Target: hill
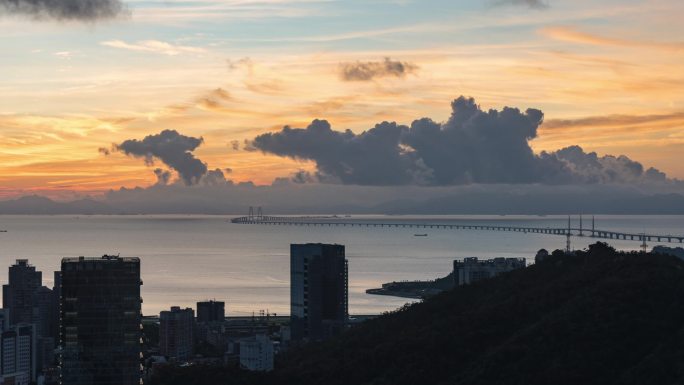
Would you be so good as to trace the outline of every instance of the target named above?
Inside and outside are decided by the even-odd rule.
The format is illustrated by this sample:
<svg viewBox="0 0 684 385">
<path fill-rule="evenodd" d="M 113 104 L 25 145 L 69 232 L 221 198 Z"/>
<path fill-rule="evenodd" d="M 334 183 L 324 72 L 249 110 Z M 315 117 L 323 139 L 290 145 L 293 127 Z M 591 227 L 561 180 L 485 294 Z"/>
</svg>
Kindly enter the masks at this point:
<svg viewBox="0 0 684 385">
<path fill-rule="evenodd" d="M 600 243 L 591 246 L 588 251 L 569 256 L 559 253 L 531 267 L 437 295 L 423 302 L 366 322 L 335 339 L 291 352 L 280 359 L 274 372 L 265 376 L 235 373 L 221 377 L 209 369 L 174 370 L 159 378 L 158 384 L 324 384 L 328 385 L 490 384 L 673 384 L 684 382 L 684 261 L 668 255 L 622 253 Z"/>
</svg>

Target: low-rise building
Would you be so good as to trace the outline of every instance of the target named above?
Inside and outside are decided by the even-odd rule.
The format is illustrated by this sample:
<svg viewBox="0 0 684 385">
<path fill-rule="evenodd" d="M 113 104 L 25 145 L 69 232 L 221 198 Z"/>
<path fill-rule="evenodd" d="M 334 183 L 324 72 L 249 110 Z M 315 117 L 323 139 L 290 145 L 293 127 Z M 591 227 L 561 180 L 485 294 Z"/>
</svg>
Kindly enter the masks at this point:
<svg viewBox="0 0 684 385">
<path fill-rule="evenodd" d="M 274 347 L 273 343 L 267 335 L 257 335 L 253 337 L 241 339 L 239 343 L 239 356 L 240 366 L 245 369 L 252 371 L 271 371 L 274 367 Z"/>
</svg>

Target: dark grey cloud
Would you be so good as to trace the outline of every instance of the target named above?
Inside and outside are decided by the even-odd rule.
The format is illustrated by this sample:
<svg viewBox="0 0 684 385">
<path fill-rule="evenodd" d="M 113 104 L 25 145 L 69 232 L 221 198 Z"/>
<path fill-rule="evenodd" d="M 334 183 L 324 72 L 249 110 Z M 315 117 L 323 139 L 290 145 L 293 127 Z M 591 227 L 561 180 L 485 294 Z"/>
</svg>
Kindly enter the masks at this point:
<svg viewBox="0 0 684 385">
<path fill-rule="evenodd" d="M 340 65 L 340 75 L 343 80 L 348 81 L 369 81 L 376 78 L 387 77 L 395 77 L 400 78 L 417 71 L 418 66 L 412 63 L 393 60 L 388 57 L 382 61 L 378 61 L 342 63 Z"/>
<path fill-rule="evenodd" d="M 51 19 L 61 21 L 77 21 L 92 22 L 101 20 L 112 19 L 127 14 L 128 10 L 125 4 L 120 0 L 0 0 L 0 14 L 5 13 L 5 14 L 25 16 L 37 19 Z"/>
<path fill-rule="evenodd" d="M 452 115 L 446 123 L 440 124 L 426 118 L 414 121 L 403 137 L 401 142 L 414 150 L 414 155 L 422 160 L 426 168 L 432 171 L 432 184 L 445 185 L 471 183 L 531 183 L 539 181 L 545 172 L 555 172 L 545 168 L 562 166 L 539 162 L 529 145 L 529 141 L 537 136 L 537 129 L 543 120 L 543 113 L 535 109 L 529 109 L 523 112 L 515 108 L 506 107 L 500 111 L 493 110 L 482 111 L 472 98 L 460 97 L 452 102 Z"/>
<path fill-rule="evenodd" d="M 400 138 L 406 127 L 394 123 L 384 122 L 367 131 L 357 135 L 349 130 L 342 132 L 332 130 L 330 124 L 324 120 L 315 120 L 305 129 L 285 127 L 281 132 L 264 134 L 255 138 L 251 144 L 254 148 L 273 154 L 303 160 L 314 160 L 320 173 L 333 178 L 344 184 L 375 185 L 384 185 L 407 184 L 412 180 L 408 171 L 412 166 L 412 159 L 401 151 Z"/>
<path fill-rule="evenodd" d="M 297 172 L 293 173 L 292 177 L 290 180 L 295 183 L 299 184 L 312 183 L 319 181 L 317 177 L 311 173 L 305 170 L 298 170 Z"/>
<path fill-rule="evenodd" d="M 244 139 L 243 144 L 243 150 L 249 152 L 253 152 L 258 151 L 258 149 L 254 147 L 252 141 L 248 140 L 249 139 Z"/>
<path fill-rule="evenodd" d="M 460 97 L 452 102 L 452 114 L 446 122 L 438 123 L 428 118 L 415 120 L 410 127 L 384 122 L 360 134 L 349 131 L 334 131 L 326 120 L 315 120 L 306 128 L 285 127 L 281 131 L 257 136 L 249 145 L 263 152 L 295 159 L 315 162 L 317 168 L 316 181 L 363 185 L 431 185 L 442 186 L 468 184 L 611 184 L 670 183 L 665 174 L 655 169 L 646 169 L 639 163 L 624 156 L 599 156 L 595 153 L 586 153 L 578 145 L 550 153 L 535 154 L 528 142 L 535 138 L 544 116 L 541 110 L 533 109 L 521 110 L 505 106 L 502 110 L 482 110 L 472 98 Z M 305 181 L 303 174 L 294 181 Z"/>
<path fill-rule="evenodd" d="M 197 138 L 183 135 L 174 130 L 165 130 L 158 134 L 146 136 L 143 140 L 129 139 L 114 147 L 119 151 L 123 152 L 127 155 L 145 159 L 146 164 L 153 165 L 156 158 L 177 172 L 182 180 L 187 185 L 197 184 L 207 172 L 207 165 L 199 159 L 198 159 L 191 153 L 202 144 L 203 138 Z"/>
<path fill-rule="evenodd" d="M 110 153 L 111 153 L 109 149 L 105 147 L 100 147 L 99 149 L 98 147 L 98 152 L 103 155 L 106 156 L 110 155 Z"/>
<path fill-rule="evenodd" d="M 497 5 L 519 5 L 526 6 L 530 8 L 541 9 L 549 8 L 549 4 L 545 1 L 541 0 L 498 0 L 494 3 Z"/>
<path fill-rule="evenodd" d="M 227 181 L 223 170 L 217 168 L 213 170 L 209 170 L 201 179 L 201 184 L 209 186 L 222 185 L 226 183 Z"/>
<path fill-rule="evenodd" d="M 159 185 L 168 185 L 171 180 L 172 175 L 170 171 L 161 169 L 162 168 L 155 168 L 154 172 L 157 178 L 157 180 L 156 184 Z"/>
<path fill-rule="evenodd" d="M 634 161 L 623 155 L 617 156 L 607 155 L 600 157 L 594 152 L 586 153 L 580 146 L 570 146 L 551 154 L 566 164 L 574 178 L 585 183 L 660 183 L 669 181 L 667 176 L 662 172 L 654 168 L 645 169 L 641 163 Z"/>
</svg>

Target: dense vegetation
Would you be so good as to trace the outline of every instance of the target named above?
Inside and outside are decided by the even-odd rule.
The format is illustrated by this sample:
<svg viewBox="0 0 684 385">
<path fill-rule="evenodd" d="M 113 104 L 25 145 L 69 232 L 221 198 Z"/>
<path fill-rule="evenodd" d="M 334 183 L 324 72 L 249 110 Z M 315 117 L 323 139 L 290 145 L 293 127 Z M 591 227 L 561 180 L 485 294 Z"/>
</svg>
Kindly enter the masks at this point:
<svg viewBox="0 0 684 385">
<path fill-rule="evenodd" d="M 315 384 L 338 385 L 366 384 L 371 385 L 398 384 L 672 384 L 684 382 L 684 261 L 666 255 L 622 253 L 599 243 L 573 256 L 565 256 L 558 253 L 531 267 L 437 295 L 423 302 L 366 322 L 334 340 L 293 351 L 278 360 L 276 372 L 264 376 L 235 372 L 231 370 L 202 368 L 169 370 L 158 378 L 158 384 Z"/>
</svg>

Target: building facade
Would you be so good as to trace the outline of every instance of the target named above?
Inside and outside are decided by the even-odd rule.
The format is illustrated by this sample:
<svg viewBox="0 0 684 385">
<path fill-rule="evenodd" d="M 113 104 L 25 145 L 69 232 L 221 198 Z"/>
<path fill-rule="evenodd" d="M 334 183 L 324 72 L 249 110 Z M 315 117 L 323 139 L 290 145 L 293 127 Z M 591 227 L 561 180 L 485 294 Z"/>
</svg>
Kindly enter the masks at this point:
<svg viewBox="0 0 684 385">
<path fill-rule="evenodd" d="M 474 257 L 466 258 L 462 261 L 456 259 L 453 263 L 453 270 L 454 282 L 456 286 L 470 284 L 481 280 L 494 277 L 499 274 L 521 268 L 526 267 L 526 262 L 524 258 L 497 258 L 481 261 Z"/>
<path fill-rule="evenodd" d="M 36 335 L 35 325 L 31 324 L 21 323 L 10 327 L 2 332 L 0 339 L 0 362 L 1 374 L 3 379 L 11 379 L 15 384 L 22 385 L 27 385 L 32 382 L 36 381 L 37 374 Z"/>
<path fill-rule="evenodd" d="M 104 256 L 100 258 L 64 258 L 61 265 L 60 341 L 62 352 L 60 359 L 62 385 L 139 385 L 141 377 L 141 332 L 140 262 L 138 258 L 123 258 L 116 256 Z"/>
<path fill-rule="evenodd" d="M 221 322 L 225 321 L 225 302 L 211 300 L 207 301 L 197 302 L 197 323 Z"/>
<path fill-rule="evenodd" d="M 345 257 L 345 249 L 344 245 L 320 244 L 292 244 L 290 251 L 291 283 L 291 326 L 292 340 L 322 340 L 340 332 L 345 328 L 348 317 L 348 263 Z"/>
<path fill-rule="evenodd" d="M 170 311 L 162 311 L 160 314 L 159 343 L 160 353 L 168 358 L 172 361 L 183 362 L 192 358 L 194 349 L 194 311 L 190 308 L 182 309 L 179 307 L 171 307 Z"/>
<path fill-rule="evenodd" d="M 239 356 L 240 366 L 244 369 L 252 371 L 271 371 L 274 367 L 274 348 L 273 343 L 267 335 L 257 335 L 253 337 L 240 340 L 239 345 Z"/>
</svg>

